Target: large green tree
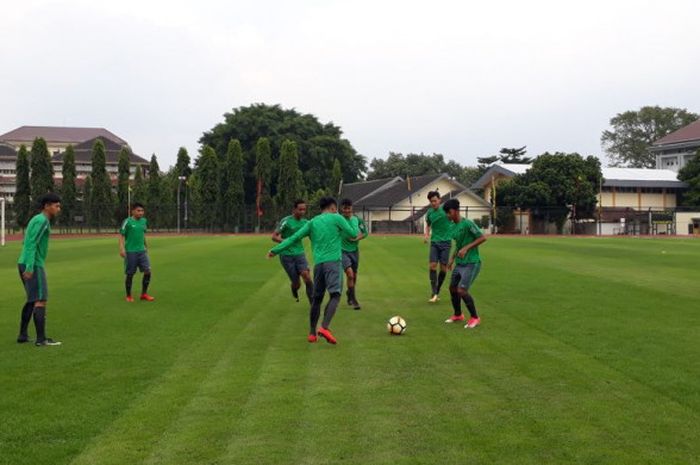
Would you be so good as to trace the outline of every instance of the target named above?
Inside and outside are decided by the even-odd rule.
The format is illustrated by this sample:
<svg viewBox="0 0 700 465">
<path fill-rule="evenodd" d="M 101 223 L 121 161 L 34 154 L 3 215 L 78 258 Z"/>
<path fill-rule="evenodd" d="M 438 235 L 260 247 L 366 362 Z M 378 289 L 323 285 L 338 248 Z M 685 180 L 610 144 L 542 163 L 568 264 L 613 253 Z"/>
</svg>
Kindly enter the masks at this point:
<svg viewBox="0 0 700 465">
<path fill-rule="evenodd" d="M 21 228 L 25 228 L 28 223 L 32 211 L 31 204 L 30 169 L 30 165 L 28 153 L 25 145 L 21 145 L 17 155 L 16 166 L 16 192 L 14 198 L 13 206 L 16 218 L 17 225 Z"/>
<path fill-rule="evenodd" d="M 212 147 L 208 146 L 204 146 L 201 150 L 199 156 L 196 161 L 195 174 L 196 178 L 193 186 L 196 190 L 197 200 L 201 207 L 199 214 L 200 225 L 209 230 L 213 230 L 216 226 L 217 214 L 219 210 L 219 201 L 220 197 L 219 192 L 220 183 L 219 170 L 219 162 L 216 153 Z"/>
<path fill-rule="evenodd" d="M 117 188 L 117 219 L 118 221 L 129 215 L 129 209 L 130 169 L 130 153 L 128 147 L 124 147 L 119 151 L 118 165 Z"/>
<path fill-rule="evenodd" d="M 76 181 L 77 175 L 76 170 L 74 149 L 72 145 L 69 145 L 63 154 L 62 171 L 61 200 L 62 211 L 59 220 L 63 225 L 72 226 L 76 213 L 77 203 L 77 194 Z"/>
<path fill-rule="evenodd" d="M 148 204 L 148 194 L 147 187 L 141 165 L 137 165 L 136 168 L 134 178 L 134 185 L 132 191 L 132 202 L 138 202 L 144 204 Z"/>
<path fill-rule="evenodd" d="M 528 164 L 532 162 L 532 157 L 526 156 L 527 150 L 527 146 L 521 146 L 523 147 L 511 148 L 507 147 L 501 148 L 499 154 L 485 157 L 478 157 L 477 160 L 479 166 L 485 170 L 492 164 L 497 162 L 511 164 Z"/>
<path fill-rule="evenodd" d="M 688 187 L 687 191 L 683 194 L 682 201 L 682 206 L 692 207 L 696 208 L 700 207 L 700 149 L 696 154 L 679 172 L 678 179 L 687 183 Z"/>
<path fill-rule="evenodd" d="M 640 168 L 655 168 L 655 156 L 649 152 L 649 148 L 653 142 L 697 120 L 700 116 L 685 109 L 654 106 L 646 106 L 638 110 L 619 113 L 610 120 L 610 129 L 604 131 L 601 137 L 601 142 L 608 157 L 614 166 L 624 166 Z"/>
<path fill-rule="evenodd" d="M 331 123 L 321 123 L 315 115 L 302 114 L 293 109 L 284 109 L 279 105 L 256 104 L 251 106 L 237 108 L 224 115 L 224 121 L 203 134 L 199 142 L 212 147 L 223 161 L 230 139 L 239 139 L 245 154 L 252 155 L 246 157 L 245 180 L 245 204 L 255 204 L 257 183 L 254 167 L 255 162 L 254 149 L 259 139 L 264 136 L 269 140 L 273 162 L 278 162 L 283 141 L 288 140 L 296 142 L 299 155 L 299 167 L 303 171 L 305 184 L 310 191 L 328 187 L 327 183 L 331 176 L 332 165 L 335 158 L 340 161 L 345 182 L 352 182 L 362 179 L 366 168 L 366 159 L 357 153 L 350 143 L 342 137 L 341 128 Z M 270 190 L 272 195 L 277 194 L 277 179 L 270 179 Z"/>
<path fill-rule="evenodd" d="M 272 207 L 270 190 L 273 180 L 273 165 L 271 147 L 269 139 L 264 136 L 257 141 L 255 150 L 256 158 L 254 173 L 256 181 L 256 210 L 259 209 L 256 213 L 258 216 L 258 225 L 260 227 L 263 217 L 270 217 L 270 211 Z"/>
<path fill-rule="evenodd" d="M 338 195 L 342 179 L 342 169 L 339 161 L 336 159 L 333 164 L 333 168 L 332 168 L 330 185 L 328 187 L 329 192 L 333 195 Z"/>
<path fill-rule="evenodd" d="M 222 225 L 226 229 L 231 230 L 242 225 L 244 206 L 244 177 L 243 172 L 245 161 L 241 145 L 238 140 L 234 139 L 230 141 L 222 171 L 222 175 L 225 180 L 224 185 L 225 189 L 222 193 L 222 203 L 224 215 Z"/>
<path fill-rule="evenodd" d="M 162 227 L 162 221 L 161 214 L 163 198 L 163 184 L 159 166 L 156 155 L 152 154 L 150 161 L 148 170 L 147 189 L 147 195 L 148 201 L 147 205 L 149 221 L 154 227 Z"/>
<path fill-rule="evenodd" d="M 192 173 L 191 160 L 187 151 L 186 147 L 180 147 L 177 154 L 177 157 L 175 166 L 175 170 L 178 176 L 189 177 Z"/>
<path fill-rule="evenodd" d="M 286 212 L 290 211 L 293 206 L 293 202 L 302 195 L 303 189 L 302 185 L 301 172 L 299 168 L 298 156 L 296 143 L 290 140 L 283 142 L 281 150 L 278 179 L 278 192 L 276 198 L 276 204 L 279 210 Z"/>
<path fill-rule="evenodd" d="M 110 226 L 114 213 L 114 202 L 111 179 L 106 170 L 106 156 L 104 143 L 100 138 L 94 143 L 92 151 L 91 188 L 89 203 L 90 205 L 90 212 L 89 216 L 92 225 L 98 228 Z"/>
<path fill-rule="evenodd" d="M 585 158 L 576 153 L 564 153 L 558 152 L 553 154 L 547 153 L 538 156 L 528 171 L 499 186 L 496 199 L 498 205 L 530 209 L 535 217 L 547 218 L 555 223 L 560 231 L 570 215 L 578 219 L 594 217 L 598 191 L 602 178 L 600 159 L 590 156 Z"/>
<path fill-rule="evenodd" d="M 54 179 L 53 181 L 54 171 L 51 162 L 51 157 L 46 142 L 43 138 L 36 138 L 33 142 L 31 150 L 30 162 L 31 170 L 30 181 L 32 198 L 34 202 L 43 195 L 54 190 Z"/>
<path fill-rule="evenodd" d="M 371 169 L 368 175 L 368 180 L 374 180 L 399 176 L 403 177 L 410 176 L 436 175 L 446 173 L 468 188 L 482 173 L 477 168 L 464 166 L 453 160 L 446 161 L 444 155 L 435 153 L 431 155 L 410 153 L 405 155 L 400 153 L 390 152 L 389 156 L 385 159 L 374 158 L 370 164 Z"/>
</svg>

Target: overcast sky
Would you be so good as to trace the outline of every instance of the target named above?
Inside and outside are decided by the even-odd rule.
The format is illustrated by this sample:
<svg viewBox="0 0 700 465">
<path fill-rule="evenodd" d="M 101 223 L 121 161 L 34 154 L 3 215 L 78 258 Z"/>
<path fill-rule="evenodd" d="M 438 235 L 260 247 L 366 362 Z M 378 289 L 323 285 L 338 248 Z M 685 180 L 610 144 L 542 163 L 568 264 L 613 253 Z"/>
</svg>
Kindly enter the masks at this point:
<svg viewBox="0 0 700 465">
<path fill-rule="evenodd" d="M 692 0 L 522 1 L 301 1 L 184 1 L 4 0 L 0 30 L 0 134 L 21 125 L 105 126 L 129 142 L 136 154 L 157 153 L 163 169 L 173 163 L 179 145 L 196 155 L 200 134 L 222 120 L 222 114 L 232 108 L 259 102 L 284 105 L 340 125 L 356 149 L 368 157 L 386 157 L 389 151 L 439 153 L 469 165 L 479 156 L 495 153 L 500 147 L 527 145 L 530 154 L 559 150 L 601 155 L 600 134 L 615 113 L 645 105 L 677 106 L 700 112 L 700 22 L 700 2 Z"/>
</svg>

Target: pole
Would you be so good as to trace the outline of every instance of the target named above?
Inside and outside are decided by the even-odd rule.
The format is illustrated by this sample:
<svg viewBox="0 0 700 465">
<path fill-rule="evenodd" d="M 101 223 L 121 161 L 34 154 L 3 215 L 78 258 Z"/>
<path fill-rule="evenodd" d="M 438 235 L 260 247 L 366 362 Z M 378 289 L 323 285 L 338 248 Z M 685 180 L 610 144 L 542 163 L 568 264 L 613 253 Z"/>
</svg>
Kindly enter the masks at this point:
<svg viewBox="0 0 700 465">
<path fill-rule="evenodd" d="M 180 201 L 181 181 L 179 177 L 178 178 L 177 201 L 177 234 L 180 234 L 180 215 L 181 217 L 180 208 Z"/>
<path fill-rule="evenodd" d="M 5 246 L 5 239 L 6 241 L 5 232 L 5 212 L 6 200 L 3 196 L 0 199 L 0 246 Z"/>
</svg>

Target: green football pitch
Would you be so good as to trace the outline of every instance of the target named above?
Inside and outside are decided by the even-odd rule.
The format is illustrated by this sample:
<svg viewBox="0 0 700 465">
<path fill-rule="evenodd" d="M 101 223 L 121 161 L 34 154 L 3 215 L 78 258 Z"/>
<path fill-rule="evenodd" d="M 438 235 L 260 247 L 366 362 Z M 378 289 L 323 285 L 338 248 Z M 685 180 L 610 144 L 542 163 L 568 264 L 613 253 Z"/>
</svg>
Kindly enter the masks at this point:
<svg viewBox="0 0 700 465">
<path fill-rule="evenodd" d="M 694 240 L 493 238 L 482 247 L 484 266 L 473 290 L 483 325 L 475 330 L 442 323 L 451 313 L 447 290 L 438 304 L 428 304 L 427 248 L 420 238 L 375 236 L 363 242 L 358 296 L 364 308 L 357 313 L 342 303 L 332 327 L 340 344 L 307 343 L 308 304 L 292 301 L 286 276 L 276 260 L 265 260 L 268 237 L 151 237 L 154 303 L 125 303 L 122 294 L 122 269 L 116 239 L 52 240 L 47 269 L 50 288 L 48 335 L 64 342 L 61 347 L 38 348 L 14 343 L 23 296 L 15 265 L 20 245 L 15 241 L 0 250 L 0 463 L 7 464 L 405 464 L 700 464 L 700 242 Z M 406 335 L 388 336 L 384 322 L 398 313 L 409 322 Z"/>
</svg>

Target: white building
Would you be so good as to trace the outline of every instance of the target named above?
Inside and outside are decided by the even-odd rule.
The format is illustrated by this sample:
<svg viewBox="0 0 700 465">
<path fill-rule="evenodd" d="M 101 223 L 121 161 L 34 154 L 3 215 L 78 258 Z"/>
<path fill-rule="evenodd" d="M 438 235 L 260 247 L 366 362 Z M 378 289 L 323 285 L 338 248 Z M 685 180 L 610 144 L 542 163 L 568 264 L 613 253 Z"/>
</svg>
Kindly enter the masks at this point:
<svg viewBox="0 0 700 465">
<path fill-rule="evenodd" d="M 650 150 L 656 157 L 656 165 L 657 169 L 668 169 L 677 172 L 686 165 L 689 160 L 694 157 L 700 148 L 700 120 L 698 120 L 654 142 Z"/>
</svg>

